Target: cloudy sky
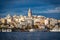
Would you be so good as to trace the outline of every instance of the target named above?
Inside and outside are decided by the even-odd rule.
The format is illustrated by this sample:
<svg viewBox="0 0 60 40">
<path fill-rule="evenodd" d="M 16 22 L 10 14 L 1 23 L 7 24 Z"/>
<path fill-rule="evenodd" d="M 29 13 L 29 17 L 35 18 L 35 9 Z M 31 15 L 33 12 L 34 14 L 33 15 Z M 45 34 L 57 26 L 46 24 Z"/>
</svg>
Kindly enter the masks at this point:
<svg viewBox="0 0 60 40">
<path fill-rule="evenodd" d="M 19 14 L 17 15 L 22 14 L 27 14 L 28 9 L 29 7 L 32 11 L 32 12 L 37 14 L 38 13 L 60 13 L 60 0 L 0 0 L 0 14 L 5 14 L 9 13 L 13 15 L 14 14 Z"/>
</svg>

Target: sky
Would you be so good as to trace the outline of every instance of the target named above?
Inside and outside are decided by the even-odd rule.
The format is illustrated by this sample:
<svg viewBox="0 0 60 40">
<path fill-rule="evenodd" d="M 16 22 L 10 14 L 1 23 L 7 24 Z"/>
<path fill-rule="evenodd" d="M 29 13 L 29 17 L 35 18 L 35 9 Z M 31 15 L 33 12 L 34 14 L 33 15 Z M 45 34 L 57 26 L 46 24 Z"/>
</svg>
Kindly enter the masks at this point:
<svg viewBox="0 0 60 40">
<path fill-rule="evenodd" d="M 42 13 L 60 13 L 60 0 L 0 0 L 0 15 L 5 14 L 11 14 L 12 15 L 17 14 L 18 15 L 22 14 L 23 15 L 27 14 L 29 7 L 32 11 L 32 13 L 37 13 L 35 14 Z"/>
</svg>

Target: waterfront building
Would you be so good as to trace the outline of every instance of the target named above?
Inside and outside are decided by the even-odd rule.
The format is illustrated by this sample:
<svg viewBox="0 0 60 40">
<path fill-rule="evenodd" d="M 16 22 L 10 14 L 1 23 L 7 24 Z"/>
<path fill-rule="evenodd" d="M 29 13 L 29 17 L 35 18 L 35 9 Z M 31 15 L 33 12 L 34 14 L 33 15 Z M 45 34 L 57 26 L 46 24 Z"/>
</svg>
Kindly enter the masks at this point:
<svg viewBox="0 0 60 40">
<path fill-rule="evenodd" d="M 17 24 L 17 28 L 22 28 L 22 24 L 18 23 L 20 24 Z"/>
<path fill-rule="evenodd" d="M 6 32 L 12 32 L 12 29 L 6 29 Z"/>
<path fill-rule="evenodd" d="M 15 21 L 18 22 L 19 20 L 20 19 L 16 18 Z"/>
<path fill-rule="evenodd" d="M 40 19 L 45 19 L 47 17 L 40 15 L 38 15 L 37 18 Z"/>
<path fill-rule="evenodd" d="M 56 26 L 51 30 L 49 31 L 54 32 L 60 32 L 60 28 L 59 30 L 58 25 L 54 25 Z"/>
<path fill-rule="evenodd" d="M 36 31 L 36 29 L 41 30 L 42 29 L 42 30 L 45 30 L 45 27 L 46 29 L 48 28 L 50 31 L 56 31 L 57 30 L 57 31 L 60 31 L 59 25 L 60 25 L 60 20 L 54 19 L 54 18 L 46 18 L 45 16 L 41 16 L 41 15 L 39 15 L 37 16 L 37 15 L 32 15 L 32 11 L 30 10 L 30 7 L 28 11 L 28 16 L 23 16 L 23 15 L 20 15 L 20 16 L 14 15 L 14 16 L 11 16 L 9 14 L 5 18 L 2 18 L 0 20 L 1 23 L 3 24 L 1 25 L 2 29 L 0 31 L 2 31 L 2 32 L 12 32 L 12 28 L 15 28 L 20 31 L 21 28 L 22 30 L 24 30 L 24 31 L 26 30 L 30 32 Z M 19 27 L 20 29 L 18 29 Z M 58 24 L 59 23 L 59 25 Z M 7 24 L 6 23 L 7 23 Z M 5 25 L 6 24 L 6 25 Z M 47 27 L 47 28 L 46 28 Z M 11 28 L 11 29 L 10 29 Z M 51 30 L 52 29 L 52 30 Z"/>
<path fill-rule="evenodd" d="M 21 16 L 21 20 L 24 21 L 25 21 L 25 20 L 24 16 Z"/>
<path fill-rule="evenodd" d="M 60 23 L 60 20 L 58 20 L 58 23 Z"/>
<path fill-rule="evenodd" d="M 34 19 L 34 25 L 40 25 L 40 19 Z"/>
<path fill-rule="evenodd" d="M 3 28 L 2 27 L 1 32 L 12 32 L 12 29 L 8 28 Z"/>
<path fill-rule="evenodd" d="M 35 32 L 37 30 L 33 29 L 29 29 L 29 32 Z"/>
<path fill-rule="evenodd" d="M 2 18 L 1 19 L 1 23 L 4 23 L 2 24 L 6 23 L 6 19 Z"/>
<path fill-rule="evenodd" d="M 45 29 L 45 26 L 44 25 L 40 25 L 37 27 L 41 30 Z"/>
<path fill-rule="evenodd" d="M 57 19 L 50 18 L 50 25 L 53 25 L 54 27 L 55 23 L 56 25 L 58 21 L 57 20 Z"/>
<path fill-rule="evenodd" d="M 2 17 L 1 19 L 1 23 L 5 23 L 5 21 Z"/>
<path fill-rule="evenodd" d="M 7 24 L 11 23 L 12 19 L 11 21 L 11 18 L 8 18 L 7 20 L 6 18 Z"/>
<path fill-rule="evenodd" d="M 34 26 L 34 21 L 31 19 L 26 19 L 27 25 L 28 25 L 32 27 L 33 24 Z"/>
<path fill-rule="evenodd" d="M 5 30 L 3 27 L 2 32 L 6 32 L 6 28 Z"/>
</svg>

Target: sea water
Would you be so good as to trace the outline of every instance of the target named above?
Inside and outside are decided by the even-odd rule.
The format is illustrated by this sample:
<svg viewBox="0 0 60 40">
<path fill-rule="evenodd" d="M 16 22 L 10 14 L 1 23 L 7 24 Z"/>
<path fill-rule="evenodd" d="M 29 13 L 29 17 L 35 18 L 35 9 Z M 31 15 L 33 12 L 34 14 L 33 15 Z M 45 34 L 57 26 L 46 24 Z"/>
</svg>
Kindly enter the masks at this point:
<svg viewBox="0 0 60 40">
<path fill-rule="evenodd" d="M 1 32 L 0 35 L 0 40 L 60 40 L 60 33 L 56 32 L 4 32 L 6 33 Z"/>
</svg>

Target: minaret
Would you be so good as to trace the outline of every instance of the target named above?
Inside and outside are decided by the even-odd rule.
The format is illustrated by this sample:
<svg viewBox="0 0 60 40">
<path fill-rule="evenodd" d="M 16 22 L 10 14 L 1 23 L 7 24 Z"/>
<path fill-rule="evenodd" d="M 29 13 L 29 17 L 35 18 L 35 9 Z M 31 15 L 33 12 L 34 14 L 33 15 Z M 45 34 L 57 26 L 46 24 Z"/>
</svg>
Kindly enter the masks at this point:
<svg viewBox="0 0 60 40">
<path fill-rule="evenodd" d="M 29 7 L 28 13 L 28 17 L 32 17 L 32 12 Z"/>
</svg>

